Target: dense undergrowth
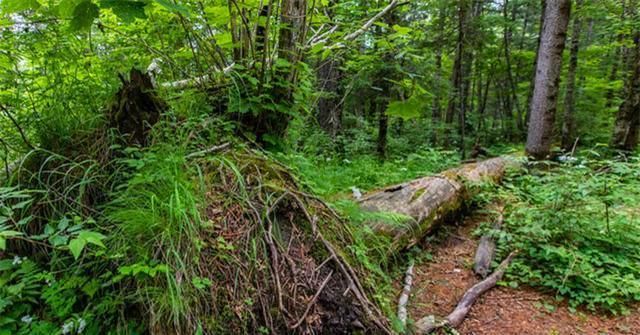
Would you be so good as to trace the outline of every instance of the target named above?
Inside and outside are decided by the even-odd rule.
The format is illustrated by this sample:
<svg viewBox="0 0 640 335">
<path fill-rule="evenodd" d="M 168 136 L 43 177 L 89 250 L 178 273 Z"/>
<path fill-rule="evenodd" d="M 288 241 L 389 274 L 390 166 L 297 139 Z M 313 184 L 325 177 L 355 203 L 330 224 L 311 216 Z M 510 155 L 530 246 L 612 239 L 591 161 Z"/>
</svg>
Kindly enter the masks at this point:
<svg viewBox="0 0 640 335">
<path fill-rule="evenodd" d="M 572 309 L 582 306 L 592 311 L 605 311 L 613 313 L 626 313 L 633 304 L 640 302 L 640 214 L 638 206 L 640 199 L 640 157 L 606 157 L 595 151 L 585 151 L 576 158 L 564 163 L 550 163 L 545 167 L 515 173 L 508 176 L 503 187 L 483 193 L 483 197 L 494 197 L 496 193 L 501 202 L 505 204 L 505 216 L 506 229 L 500 233 L 500 246 L 505 253 L 517 249 L 520 253 L 510 268 L 507 284 L 514 286 L 521 285 L 536 287 L 555 295 L 559 301 L 566 300 Z"/>
</svg>

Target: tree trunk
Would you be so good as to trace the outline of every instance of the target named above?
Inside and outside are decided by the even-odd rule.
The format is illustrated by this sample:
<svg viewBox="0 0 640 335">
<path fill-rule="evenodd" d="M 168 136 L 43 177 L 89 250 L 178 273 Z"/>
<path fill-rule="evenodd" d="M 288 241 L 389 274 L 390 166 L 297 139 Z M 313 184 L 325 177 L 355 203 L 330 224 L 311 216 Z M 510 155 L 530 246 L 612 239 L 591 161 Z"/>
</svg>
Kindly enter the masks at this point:
<svg viewBox="0 0 640 335">
<path fill-rule="evenodd" d="M 631 72 L 625 85 L 625 98 L 618 111 L 616 118 L 612 140 L 612 147 L 622 150 L 632 151 L 637 147 L 640 128 L 640 32 L 637 32 L 634 39 L 635 46 L 633 54 L 631 58 Z"/>
<path fill-rule="evenodd" d="M 553 129 L 557 104 L 558 88 L 562 63 L 562 53 L 564 48 L 568 23 L 570 15 L 571 0 L 556 0 L 547 2 L 544 14 L 544 22 L 542 30 L 540 47 L 539 47 L 533 96 L 531 102 L 529 127 L 526 148 L 528 154 L 537 159 L 542 159 L 548 157 L 553 139 Z"/>
<path fill-rule="evenodd" d="M 435 229 L 438 225 L 459 212 L 476 189 L 468 185 L 482 181 L 497 182 L 501 180 L 507 165 L 512 164 L 512 159 L 499 157 L 490 159 L 477 163 L 468 164 L 445 171 L 435 176 L 421 178 L 402 184 L 388 187 L 378 191 L 368 194 L 359 201 L 361 208 L 370 211 L 379 211 L 392 212 L 408 216 L 410 220 L 404 224 L 392 224 L 384 222 L 374 222 L 370 223 L 372 227 L 377 233 L 391 238 L 388 248 L 389 254 L 411 247 L 421 240 L 424 236 Z"/>
<path fill-rule="evenodd" d="M 575 15 L 573 19 L 573 28 L 571 41 L 569 67 L 567 77 L 566 91 L 564 105 L 564 112 L 561 139 L 561 146 L 567 152 L 571 150 L 575 137 L 575 87 L 576 73 L 578 65 L 578 57 L 580 41 L 581 27 L 581 21 L 579 15 Z M 580 9 L 582 5 L 583 0 L 576 0 L 576 9 Z"/>
<path fill-rule="evenodd" d="M 525 125 L 528 127 L 531 115 L 531 111 L 530 107 L 534 91 L 537 68 L 540 51 L 541 40 L 542 36 L 542 30 L 544 25 L 546 5 L 547 1 L 545 0 L 541 0 L 541 12 L 539 26 L 539 31 L 537 39 L 536 49 L 536 53 L 534 61 L 530 84 L 529 91 L 527 98 L 527 108 L 525 121 Z"/>
<path fill-rule="evenodd" d="M 615 50 L 613 58 L 613 62 L 609 76 L 608 80 L 610 84 L 611 83 L 616 80 L 617 76 L 618 68 L 621 61 L 621 56 L 626 53 L 626 47 L 622 46 L 618 46 Z M 615 94 L 613 87 L 610 87 L 607 91 L 606 95 L 606 99 L 605 108 L 609 108 L 613 106 Z M 624 22 L 627 12 L 628 8 L 625 0 L 622 0 L 622 8 L 620 20 Z M 621 33 L 619 33 L 616 38 L 617 43 L 621 43 L 624 39 L 624 35 Z M 622 60 L 624 63 L 624 58 Z"/>
<path fill-rule="evenodd" d="M 378 113 L 378 129 L 377 148 L 377 152 L 380 158 L 384 159 L 386 156 L 387 136 L 388 130 L 388 117 L 386 114 L 386 109 L 384 103 L 378 102 L 376 106 Z"/>
<path fill-rule="evenodd" d="M 444 25 L 446 17 L 446 12 L 444 7 L 441 3 L 438 9 L 438 16 L 437 27 L 438 31 L 434 43 L 434 48 L 436 49 L 435 56 L 435 68 L 433 80 L 433 87 L 434 95 L 431 108 L 432 131 L 431 138 L 432 145 L 437 145 L 438 143 L 439 128 L 442 120 L 442 109 L 441 100 L 443 92 L 442 77 L 442 51 L 444 40 Z"/>
<path fill-rule="evenodd" d="M 323 130 L 334 139 L 341 127 L 341 118 L 342 110 L 339 93 L 339 82 L 342 75 L 340 68 L 341 62 L 334 56 L 329 56 L 326 60 L 321 62 L 317 68 L 318 88 L 322 95 L 319 99 L 317 105 L 317 112 L 316 116 L 318 123 Z"/>
<path fill-rule="evenodd" d="M 432 112 L 431 116 L 432 122 L 432 128 L 431 141 L 433 145 L 437 145 L 438 141 L 438 128 L 440 124 L 441 118 L 441 104 L 440 100 L 441 88 L 441 83 L 442 55 L 442 51 L 438 49 L 435 55 L 435 63 L 434 82 L 435 92 L 432 103 Z"/>
</svg>

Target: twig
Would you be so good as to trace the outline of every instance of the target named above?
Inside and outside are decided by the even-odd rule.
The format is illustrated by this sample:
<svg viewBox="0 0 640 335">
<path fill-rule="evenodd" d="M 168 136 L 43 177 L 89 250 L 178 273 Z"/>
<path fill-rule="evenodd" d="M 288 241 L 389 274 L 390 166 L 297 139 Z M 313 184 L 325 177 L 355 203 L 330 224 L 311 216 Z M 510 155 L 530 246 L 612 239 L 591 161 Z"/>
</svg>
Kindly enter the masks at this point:
<svg viewBox="0 0 640 335">
<path fill-rule="evenodd" d="M 225 142 L 225 143 L 218 145 L 216 145 L 207 149 L 191 153 L 185 156 L 186 159 L 188 159 L 213 153 L 225 150 L 229 147 L 231 143 L 229 142 Z"/>
<path fill-rule="evenodd" d="M 310 302 L 308 303 L 304 313 L 303 314 L 296 323 L 289 327 L 292 329 L 299 327 L 306 318 L 311 308 L 315 303 L 315 302 L 331 278 L 333 274 L 332 270 L 322 283 L 320 287 L 312 298 Z"/>
<path fill-rule="evenodd" d="M 6 115 L 14 125 L 18 131 L 23 141 L 30 149 L 35 150 L 36 148 L 31 143 L 28 139 L 26 135 L 21 127 L 14 117 L 12 116 L 10 112 L 4 105 L 0 104 L 0 109 L 2 109 Z"/>
<path fill-rule="evenodd" d="M 575 152 L 575 150 L 577 146 L 578 142 L 580 138 L 581 137 L 576 137 L 575 141 L 572 147 L 572 149 L 570 153 L 570 156 L 573 156 Z"/>
</svg>

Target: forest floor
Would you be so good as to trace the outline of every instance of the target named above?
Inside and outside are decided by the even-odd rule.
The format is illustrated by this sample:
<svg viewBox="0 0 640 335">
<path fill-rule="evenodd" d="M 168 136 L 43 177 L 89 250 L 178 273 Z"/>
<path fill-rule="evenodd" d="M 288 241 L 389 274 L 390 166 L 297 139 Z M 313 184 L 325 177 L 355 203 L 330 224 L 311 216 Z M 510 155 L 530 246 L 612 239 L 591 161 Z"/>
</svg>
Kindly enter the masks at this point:
<svg viewBox="0 0 640 335">
<path fill-rule="evenodd" d="M 579 310 L 573 314 L 565 303 L 558 303 L 552 295 L 542 293 L 530 288 L 514 288 L 498 286 L 479 298 L 462 325 L 457 330 L 462 335 L 513 335 L 517 334 L 538 335 L 609 334 L 640 334 L 640 307 L 636 307 L 628 316 L 609 317 Z M 465 291 L 478 281 L 472 270 L 472 266 L 478 238 L 472 235 L 474 230 L 485 219 L 485 215 L 477 211 L 464 219 L 462 224 L 443 229 L 441 234 L 433 240 L 425 243 L 424 249 L 432 255 L 431 259 L 416 263 L 414 270 L 414 282 L 408 306 L 410 319 L 417 320 L 428 315 L 444 316 L 451 312 Z"/>
</svg>

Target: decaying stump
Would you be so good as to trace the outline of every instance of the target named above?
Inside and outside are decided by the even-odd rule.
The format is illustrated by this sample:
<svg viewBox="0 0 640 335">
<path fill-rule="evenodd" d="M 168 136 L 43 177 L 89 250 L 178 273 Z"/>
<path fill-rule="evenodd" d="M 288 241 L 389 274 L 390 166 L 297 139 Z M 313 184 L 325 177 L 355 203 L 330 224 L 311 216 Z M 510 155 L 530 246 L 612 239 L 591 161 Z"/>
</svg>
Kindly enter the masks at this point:
<svg viewBox="0 0 640 335">
<path fill-rule="evenodd" d="M 398 251 L 414 245 L 451 215 L 457 214 L 473 191 L 467 184 L 483 181 L 497 182 L 502 179 L 506 166 L 514 163 L 509 157 L 498 157 L 475 163 L 466 164 L 458 168 L 454 168 L 434 176 L 424 177 L 405 183 L 385 188 L 367 195 L 358 202 L 364 210 L 391 212 L 405 215 L 411 218 L 409 222 L 402 224 L 392 224 L 385 222 L 375 222 L 371 223 L 375 231 L 379 234 L 390 236 L 392 240 L 391 251 Z"/>
<path fill-rule="evenodd" d="M 165 103 L 155 93 L 153 84 L 150 76 L 137 69 L 131 68 L 128 80 L 119 74 L 122 86 L 116 94 L 113 102 L 109 108 L 107 113 L 110 127 L 117 129 L 124 139 L 127 145 L 139 145 L 144 146 L 148 144 L 148 135 L 149 131 L 154 124 L 158 122 L 160 115 L 167 107 Z"/>
</svg>

